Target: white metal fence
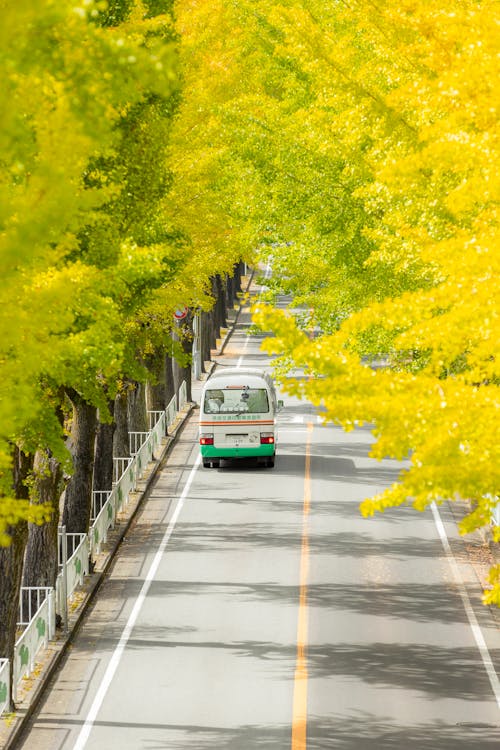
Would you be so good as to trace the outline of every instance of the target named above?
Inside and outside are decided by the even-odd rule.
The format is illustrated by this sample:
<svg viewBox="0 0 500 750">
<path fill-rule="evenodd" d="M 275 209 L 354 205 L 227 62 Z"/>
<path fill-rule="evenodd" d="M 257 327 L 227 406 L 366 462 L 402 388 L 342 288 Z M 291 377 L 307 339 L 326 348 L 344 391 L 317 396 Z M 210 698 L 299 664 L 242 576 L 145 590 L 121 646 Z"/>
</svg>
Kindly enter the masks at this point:
<svg viewBox="0 0 500 750">
<path fill-rule="evenodd" d="M 99 491 L 94 490 L 92 500 L 91 525 L 101 512 L 104 506 L 109 499 L 111 494 L 111 490 Z"/>
<path fill-rule="evenodd" d="M 135 456 L 138 478 L 143 477 L 149 464 L 153 459 L 153 433 L 149 432 L 145 441 L 141 445 Z"/>
<path fill-rule="evenodd" d="M 128 502 L 130 493 L 135 491 L 137 484 L 138 475 L 137 472 L 137 463 L 134 459 L 130 459 L 115 483 L 113 488 L 116 492 L 118 511 L 125 504 Z"/>
<path fill-rule="evenodd" d="M 133 461 L 133 457 L 114 457 L 113 460 L 113 483 L 116 484 L 120 479 Z"/>
<path fill-rule="evenodd" d="M 71 598 L 77 587 L 83 585 L 84 576 L 89 574 L 90 540 L 88 534 L 76 534 L 72 536 L 76 543 L 72 545 L 72 551 L 66 563 L 67 579 L 67 599 Z"/>
<path fill-rule="evenodd" d="M 22 587 L 20 591 L 19 602 L 19 611 L 18 626 L 23 627 L 27 626 L 38 612 L 42 606 L 52 595 L 53 589 L 50 587 Z M 52 600 L 50 605 L 53 606 Z"/>
<path fill-rule="evenodd" d="M 166 436 L 168 427 L 174 422 L 177 410 L 176 403 L 185 405 L 187 389 L 186 382 L 182 382 L 178 395 L 173 397 L 164 411 L 149 411 L 148 416 L 150 428 L 149 432 L 135 431 L 129 433 L 129 441 L 131 457 L 115 457 L 113 469 L 114 478 L 112 492 L 94 491 L 93 496 L 93 510 L 89 535 L 91 540 L 91 557 L 99 554 L 103 545 L 106 541 L 109 529 L 114 527 L 117 515 L 121 509 L 128 501 L 131 493 L 136 490 L 138 480 L 143 477 L 150 463 L 159 457 L 163 440 Z"/>
<path fill-rule="evenodd" d="M 116 487 L 112 490 L 105 493 L 101 492 L 94 492 L 94 505 L 96 512 L 99 507 L 97 514 L 91 520 L 91 527 L 89 533 L 91 548 L 90 552 L 94 555 L 100 553 L 102 544 L 106 541 L 109 529 L 114 527 L 117 513 L 118 512 L 116 500 Z M 107 496 L 103 503 L 103 495 Z"/>
<path fill-rule="evenodd" d="M 13 698 L 15 702 L 20 681 L 31 674 L 35 668 L 36 657 L 41 648 L 46 648 L 55 633 L 56 611 L 61 615 L 65 628 L 67 624 L 68 601 L 89 572 L 89 561 L 99 553 L 109 531 L 115 524 L 117 515 L 137 487 L 137 481 L 144 476 L 150 462 L 159 457 L 163 440 L 170 425 L 175 421 L 177 411 L 185 407 L 187 387 L 183 381 L 177 395 L 172 398 L 165 411 L 149 411 L 150 429 L 148 433 L 130 432 L 130 451 L 133 457 L 113 458 L 114 479 L 112 491 L 94 491 L 92 500 L 91 523 L 89 534 L 66 533 L 64 528 L 59 530 L 58 557 L 60 572 L 57 578 L 55 590 L 48 587 L 21 588 L 18 626 L 24 630 L 16 641 L 13 665 L 6 659 L 0 659 L 0 717 L 10 704 L 10 670 L 12 669 Z"/>
<path fill-rule="evenodd" d="M 9 710 L 10 702 L 10 664 L 8 659 L 0 658 L 0 717 L 5 712 Z"/>
<path fill-rule="evenodd" d="M 177 397 L 174 395 L 167 406 L 165 411 L 166 415 L 166 420 L 167 428 L 169 428 L 173 423 L 175 421 L 177 409 L 176 406 L 177 401 Z"/>
<path fill-rule="evenodd" d="M 492 503 L 491 518 L 492 516 L 492 524 L 500 526 L 500 496 L 493 497 L 495 496 L 490 495 L 489 497 Z"/>
<path fill-rule="evenodd" d="M 78 586 L 83 584 L 84 576 L 89 574 L 90 541 L 91 537 L 84 533 L 66 533 L 64 526 L 58 530 L 58 557 L 59 573 L 56 580 L 55 595 L 55 602 L 56 610 L 61 616 L 65 625 L 67 624 L 67 603 L 72 597 Z"/>
<path fill-rule="evenodd" d="M 160 421 L 165 417 L 165 410 L 149 410 L 148 413 L 149 426 L 149 430 L 152 431 L 158 423 Z"/>
<path fill-rule="evenodd" d="M 148 438 L 151 432 L 147 431 L 145 432 L 129 432 L 129 446 L 130 453 L 133 457 L 139 452 L 141 447 Z"/>
<path fill-rule="evenodd" d="M 186 381 L 183 381 L 179 389 L 179 391 L 178 410 L 181 411 L 183 409 L 187 402 L 187 386 Z"/>
<path fill-rule="evenodd" d="M 46 648 L 49 640 L 54 637 L 55 629 L 55 611 L 54 590 L 50 588 L 22 588 L 20 599 L 20 619 L 19 626 L 25 628 L 15 644 L 13 670 L 13 692 L 14 702 L 17 698 L 17 691 L 19 684 L 23 677 L 28 677 L 35 670 L 36 657 L 41 648 Z M 35 611 L 34 601 L 39 604 Z"/>
<path fill-rule="evenodd" d="M 166 411 L 160 412 L 149 412 L 151 422 L 153 416 L 156 420 L 152 423 L 151 430 L 153 441 L 153 458 L 158 459 L 161 452 L 162 442 L 167 433 Z"/>
</svg>

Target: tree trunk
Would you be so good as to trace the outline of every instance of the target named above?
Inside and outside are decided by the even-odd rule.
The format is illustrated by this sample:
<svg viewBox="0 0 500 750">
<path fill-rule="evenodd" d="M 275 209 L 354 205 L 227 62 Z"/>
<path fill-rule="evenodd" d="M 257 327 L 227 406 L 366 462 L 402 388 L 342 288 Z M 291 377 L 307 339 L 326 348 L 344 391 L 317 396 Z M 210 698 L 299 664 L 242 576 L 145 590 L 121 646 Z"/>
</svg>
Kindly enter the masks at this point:
<svg viewBox="0 0 500 750">
<path fill-rule="evenodd" d="M 209 335 L 209 331 L 208 326 L 209 325 L 207 313 L 205 311 L 201 311 L 200 316 L 200 338 L 201 358 L 201 362 L 202 372 L 206 372 L 205 362 L 209 361 L 210 357 Z"/>
<path fill-rule="evenodd" d="M 97 408 L 85 401 L 74 389 L 67 389 L 67 394 L 73 405 L 73 420 L 71 434 L 71 440 L 74 470 L 66 489 L 62 523 L 68 533 L 87 533 L 89 528 L 92 500 L 93 470 L 97 416 Z"/>
<path fill-rule="evenodd" d="M 8 528 L 7 533 L 12 541 L 8 547 L 0 547 L 0 656 L 9 659 L 11 664 L 13 664 L 17 624 L 19 616 L 19 597 L 22 577 L 23 561 L 28 532 L 27 522 L 21 521 L 14 526 Z M 27 500 L 29 496 L 26 480 L 32 468 L 32 457 L 25 454 L 16 447 L 14 451 L 13 472 L 15 498 Z M 12 670 L 11 668 L 11 689 L 12 687 Z M 13 710 L 12 700 L 10 709 Z M 12 697 L 12 688 L 9 693 Z"/>
<path fill-rule="evenodd" d="M 234 270 L 234 287 L 236 295 L 242 292 L 242 288 L 241 283 L 243 271 L 243 264 L 241 261 L 235 265 Z"/>
<path fill-rule="evenodd" d="M 177 397 L 180 385 L 182 381 L 180 372 L 181 368 L 176 358 L 172 356 L 172 373 L 174 392 Z M 176 324 L 176 326 L 172 333 L 172 338 L 174 343 L 178 344 L 180 340 L 179 324 Z"/>
<path fill-rule="evenodd" d="M 216 274 L 215 281 L 216 302 L 215 306 L 216 322 L 218 328 L 225 327 L 227 323 L 227 303 L 225 291 L 221 276 Z"/>
<path fill-rule="evenodd" d="M 220 334 L 220 331 L 217 325 L 216 319 L 215 308 L 211 308 L 213 309 L 208 313 L 208 332 L 210 348 L 210 351 L 216 348 L 218 338 Z"/>
<path fill-rule="evenodd" d="M 117 394 L 115 399 L 114 410 L 115 431 L 113 437 L 113 453 L 114 457 L 122 458 L 126 458 L 130 457 L 129 437 L 128 406 L 128 391 L 125 390 Z"/>
<path fill-rule="evenodd" d="M 113 444 L 115 429 L 116 426 L 114 421 L 106 423 L 102 422 L 98 418 L 95 446 L 94 471 L 93 474 L 93 489 L 97 491 L 110 491 L 112 488 L 113 474 Z M 110 401 L 108 407 L 113 414 L 114 406 L 114 402 Z"/>
<path fill-rule="evenodd" d="M 146 405 L 146 388 L 144 384 L 136 382 L 134 388 L 129 391 L 128 398 L 128 410 L 129 430 L 132 432 L 147 432 L 149 428 Z"/>
<path fill-rule="evenodd" d="M 58 540 L 59 498 L 63 488 L 62 483 L 63 474 L 60 463 L 46 451 L 38 450 L 35 455 L 34 464 L 34 482 L 31 498 L 32 504 L 45 504 L 51 506 L 51 519 L 42 525 L 30 523 L 28 527 L 28 542 L 25 555 L 23 579 L 23 586 L 43 587 L 47 586 L 55 588 L 58 571 Z"/>
<path fill-rule="evenodd" d="M 187 365 L 179 367 L 180 384 L 184 381 L 186 381 L 187 402 L 192 402 L 192 357 L 193 335 L 192 324 L 193 326 L 193 319 L 190 314 L 185 323 L 181 329 L 181 342 L 182 348 L 187 357 Z"/>
<path fill-rule="evenodd" d="M 174 369 L 174 362 L 171 356 L 167 355 L 165 359 L 165 397 L 167 406 L 175 395 Z M 168 425 L 167 427 L 167 433 L 168 431 Z"/>
<path fill-rule="evenodd" d="M 173 359 L 173 369 L 175 392 L 178 394 L 182 382 L 186 380 L 187 392 L 187 400 L 192 401 L 191 385 L 192 371 L 191 366 L 192 344 L 192 320 L 191 315 L 187 322 L 182 325 L 178 325 L 174 335 L 175 340 L 179 342 L 182 352 L 188 356 L 186 365 L 180 364 L 177 360 Z"/>
<path fill-rule="evenodd" d="M 220 336 L 220 327 L 218 311 L 218 291 L 216 277 L 211 277 L 211 289 L 214 302 L 212 309 L 208 312 L 208 320 L 209 322 L 208 329 L 210 344 L 210 350 L 216 349 L 217 340 Z"/>
<path fill-rule="evenodd" d="M 228 308 L 230 309 L 234 307 L 236 297 L 236 293 L 234 280 L 234 276 L 226 275 L 226 292 Z"/>
<path fill-rule="evenodd" d="M 148 361 L 148 368 L 152 374 L 152 381 L 148 381 L 146 385 L 146 399 L 147 409 L 151 411 L 161 411 L 165 410 L 167 404 L 166 395 L 166 368 L 167 366 L 166 357 L 163 351 Z"/>
</svg>

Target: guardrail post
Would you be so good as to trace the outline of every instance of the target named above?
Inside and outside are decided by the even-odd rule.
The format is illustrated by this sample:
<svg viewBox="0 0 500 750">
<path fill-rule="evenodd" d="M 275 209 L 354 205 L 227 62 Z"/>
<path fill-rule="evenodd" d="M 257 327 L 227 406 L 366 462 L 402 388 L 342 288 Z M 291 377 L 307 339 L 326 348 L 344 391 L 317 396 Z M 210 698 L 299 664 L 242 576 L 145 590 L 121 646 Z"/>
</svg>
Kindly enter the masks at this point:
<svg viewBox="0 0 500 750">
<path fill-rule="evenodd" d="M 48 626 L 48 639 L 50 640 L 54 639 L 55 635 L 55 610 L 56 592 L 53 587 L 49 592 L 49 603 Z"/>
<path fill-rule="evenodd" d="M 168 435 L 168 430 L 175 420 L 176 410 L 177 397 L 175 394 L 171 399 L 166 408 L 166 435 Z"/>
<path fill-rule="evenodd" d="M 68 613 L 67 590 L 67 545 L 66 526 L 64 525 L 60 528 L 61 540 L 61 552 L 62 574 L 62 610 L 61 615 L 64 633 L 67 635 L 68 631 Z"/>
</svg>

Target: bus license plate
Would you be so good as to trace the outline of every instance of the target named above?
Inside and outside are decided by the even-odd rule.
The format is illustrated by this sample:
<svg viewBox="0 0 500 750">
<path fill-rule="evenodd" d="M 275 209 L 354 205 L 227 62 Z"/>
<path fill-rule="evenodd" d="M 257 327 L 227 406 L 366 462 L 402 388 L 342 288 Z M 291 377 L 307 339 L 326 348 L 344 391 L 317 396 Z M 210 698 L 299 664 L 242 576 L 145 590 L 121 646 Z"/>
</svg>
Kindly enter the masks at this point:
<svg viewBox="0 0 500 750">
<path fill-rule="evenodd" d="M 240 444 L 248 439 L 248 435 L 246 434 L 232 434 L 226 436 L 227 441 L 236 446 L 239 446 Z"/>
</svg>

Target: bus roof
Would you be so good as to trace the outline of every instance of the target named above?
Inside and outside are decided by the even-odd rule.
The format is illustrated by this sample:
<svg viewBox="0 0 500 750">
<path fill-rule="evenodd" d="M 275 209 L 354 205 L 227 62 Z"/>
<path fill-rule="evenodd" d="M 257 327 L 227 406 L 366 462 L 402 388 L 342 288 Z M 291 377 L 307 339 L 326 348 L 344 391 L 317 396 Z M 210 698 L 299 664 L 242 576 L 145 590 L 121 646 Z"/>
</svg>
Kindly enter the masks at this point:
<svg viewBox="0 0 500 750">
<path fill-rule="evenodd" d="M 264 377 L 267 373 L 262 369 L 257 368 L 241 367 L 223 367 L 215 370 L 211 374 L 209 379 L 216 377 L 224 376 L 228 376 L 251 375 L 259 377 Z"/>
<path fill-rule="evenodd" d="M 223 367 L 214 371 L 207 380 L 205 384 L 205 388 L 209 389 L 215 386 L 214 380 L 221 381 L 222 379 L 227 383 L 233 384 L 237 382 L 244 382 L 248 384 L 260 381 L 264 381 L 269 386 L 272 382 L 271 376 L 262 369 L 252 368 Z"/>
</svg>

